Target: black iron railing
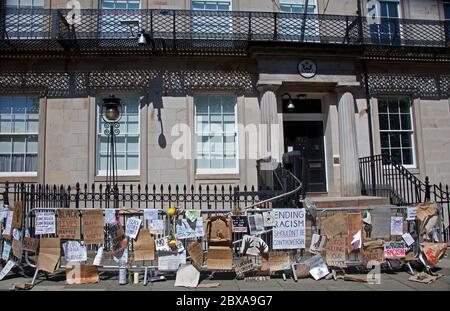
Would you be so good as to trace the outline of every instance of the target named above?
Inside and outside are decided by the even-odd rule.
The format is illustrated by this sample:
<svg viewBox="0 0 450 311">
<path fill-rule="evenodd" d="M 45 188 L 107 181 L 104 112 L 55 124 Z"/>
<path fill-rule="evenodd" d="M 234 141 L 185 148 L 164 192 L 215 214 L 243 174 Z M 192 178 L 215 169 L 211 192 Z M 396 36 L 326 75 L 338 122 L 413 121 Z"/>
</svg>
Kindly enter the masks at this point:
<svg viewBox="0 0 450 311">
<path fill-rule="evenodd" d="M 441 21 L 397 19 L 382 19 L 379 25 L 368 25 L 366 19 L 355 16 L 312 14 L 297 14 L 269 12 L 166 10 L 155 9 L 133 10 L 101 10 L 97 9 L 81 10 L 80 23 L 72 24 L 67 21 L 68 10 L 42 9 L 20 9 L 6 8 L 2 25 L 0 49 L 19 51 L 28 49 L 43 50 L 64 50 L 89 52 L 103 50 L 118 50 L 129 49 L 154 52 L 178 53 L 223 52 L 238 54 L 247 53 L 249 42 L 264 42 L 357 45 L 439 48 L 449 48 L 449 38 L 448 23 Z M 137 35 L 142 29 L 149 43 L 144 46 L 138 46 Z"/>
</svg>

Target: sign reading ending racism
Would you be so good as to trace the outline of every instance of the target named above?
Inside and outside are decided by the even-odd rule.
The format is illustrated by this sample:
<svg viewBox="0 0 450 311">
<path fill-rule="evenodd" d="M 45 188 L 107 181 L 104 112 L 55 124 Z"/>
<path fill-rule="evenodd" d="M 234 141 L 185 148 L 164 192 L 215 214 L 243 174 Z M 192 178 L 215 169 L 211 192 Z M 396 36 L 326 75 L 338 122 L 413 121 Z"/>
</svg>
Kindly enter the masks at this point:
<svg viewBox="0 0 450 311">
<path fill-rule="evenodd" d="M 274 209 L 276 221 L 276 225 L 273 229 L 273 249 L 296 249 L 305 248 L 305 209 Z"/>
</svg>

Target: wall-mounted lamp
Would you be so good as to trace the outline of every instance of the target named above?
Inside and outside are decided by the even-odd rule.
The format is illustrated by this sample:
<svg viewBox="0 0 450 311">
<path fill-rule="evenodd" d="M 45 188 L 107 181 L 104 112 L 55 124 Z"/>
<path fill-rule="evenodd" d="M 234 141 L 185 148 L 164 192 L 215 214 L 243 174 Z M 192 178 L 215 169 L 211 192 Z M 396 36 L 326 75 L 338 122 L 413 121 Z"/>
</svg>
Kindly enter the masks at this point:
<svg viewBox="0 0 450 311">
<path fill-rule="evenodd" d="M 295 106 L 290 95 L 287 93 L 286 93 L 281 96 L 282 100 L 286 99 L 288 100 L 287 109 L 290 113 L 291 112 L 295 110 Z"/>
<path fill-rule="evenodd" d="M 142 46 L 147 44 L 147 41 L 146 34 L 143 28 L 140 27 L 140 24 L 138 20 L 121 20 L 120 23 L 122 25 L 128 26 L 132 37 L 137 37 L 138 39 L 138 45 Z M 139 30 L 139 32 L 137 36 L 135 34 L 133 30 L 133 27 L 137 27 Z"/>
</svg>

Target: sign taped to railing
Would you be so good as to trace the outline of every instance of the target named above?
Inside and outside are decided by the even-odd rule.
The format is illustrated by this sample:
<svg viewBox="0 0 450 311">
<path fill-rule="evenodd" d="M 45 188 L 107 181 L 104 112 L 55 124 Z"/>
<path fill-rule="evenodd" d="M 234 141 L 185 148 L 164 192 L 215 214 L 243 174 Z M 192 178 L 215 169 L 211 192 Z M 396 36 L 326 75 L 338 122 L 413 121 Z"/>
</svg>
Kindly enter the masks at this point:
<svg viewBox="0 0 450 311">
<path fill-rule="evenodd" d="M 305 248 L 305 244 L 306 232 L 305 228 L 306 224 L 306 217 L 305 209 L 275 209 L 276 225 L 273 229 L 273 250 L 292 249 L 298 249 Z"/>
</svg>

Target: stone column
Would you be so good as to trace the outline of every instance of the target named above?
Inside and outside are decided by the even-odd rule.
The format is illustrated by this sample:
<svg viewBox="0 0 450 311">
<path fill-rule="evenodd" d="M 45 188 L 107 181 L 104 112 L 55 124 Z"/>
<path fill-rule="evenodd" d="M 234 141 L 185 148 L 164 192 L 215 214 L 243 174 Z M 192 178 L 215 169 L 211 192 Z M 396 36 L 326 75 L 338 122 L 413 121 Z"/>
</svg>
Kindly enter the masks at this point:
<svg viewBox="0 0 450 311">
<path fill-rule="evenodd" d="M 347 90 L 338 91 L 338 112 L 339 134 L 340 164 L 341 196 L 346 197 L 357 196 L 361 195 L 360 177 L 356 130 L 355 115 L 355 100 L 353 94 Z"/>
</svg>

